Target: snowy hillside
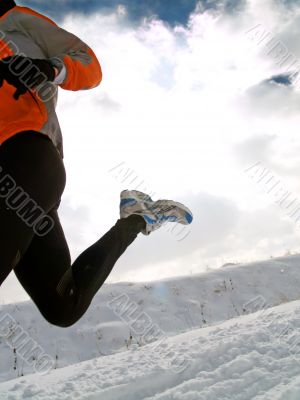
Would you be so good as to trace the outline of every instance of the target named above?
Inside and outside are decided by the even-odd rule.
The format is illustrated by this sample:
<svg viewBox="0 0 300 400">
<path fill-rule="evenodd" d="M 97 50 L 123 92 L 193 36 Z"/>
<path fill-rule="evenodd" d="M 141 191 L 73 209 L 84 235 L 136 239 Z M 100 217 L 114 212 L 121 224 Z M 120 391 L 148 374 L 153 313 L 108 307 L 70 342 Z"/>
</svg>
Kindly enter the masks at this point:
<svg viewBox="0 0 300 400">
<path fill-rule="evenodd" d="M 270 307 L 300 299 L 300 256 L 290 256 L 244 265 L 226 266 L 218 270 L 193 276 L 143 283 L 128 283 L 104 285 L 84 318 L 72 327 L 66 329 L 54 327 L 45 322 L 31 302 L 1 306 L 0 311 L 0 378 L 0 399 L 92 399 L 113 399 L 148 400 L 156 394 L 155 399 L 277 399 L 298 400 L 300 397 L 275 397 L 274 386 L 281 396 L 280 384 L 287 383 L 294 386 L 291 393 L 298 393 L 295 376 L 300 373 L 298 340 L 300 344 L 300 301 L 274 308 Z M 36 345 L 42 353 L 21 357 L 21 342 L 26 343 L 24 337 Z M 47 375 L 38 364 L 39 358 L 50 361 Z M 23 376 L 37 371 L 44 372 L 35 375 Z"/>
<path fill-rule="evenodd" d="M 168 338 L 160 352 L 155 343 L 113 355 L 102 357 L 59 370 L 53 371 L 46 375 L 32 375 L 0 384 L 0 400 L 30 399 L 35 400 L 69 400 L 73 399 L 88 400 L 229 400 L 300 400 L 300 300 L 250 315 L 238 317 L 222 323 L 217 326 L 194 330 Z M 183 372 L 177 373 L 167 367 L 167 359 L 173 357 L 174 352 L 188 361 Z"/>
</svg>

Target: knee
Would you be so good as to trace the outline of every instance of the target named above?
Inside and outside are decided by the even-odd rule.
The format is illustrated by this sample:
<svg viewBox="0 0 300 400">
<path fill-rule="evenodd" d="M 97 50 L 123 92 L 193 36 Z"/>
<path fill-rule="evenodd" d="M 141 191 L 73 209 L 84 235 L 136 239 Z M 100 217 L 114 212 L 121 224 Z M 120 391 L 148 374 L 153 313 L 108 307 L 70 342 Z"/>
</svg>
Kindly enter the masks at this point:
<svg viewBox="0 0 300 400">
<path fill-rule="evenodd" d="M 46 306 L 38 306 L 39 310 L 45 319 L 52 325 L 63 328 L 67 328 L 73 325 L 80 319 L 81 315 L 77 311 L 77 310 L 73 305 L 66 301 L 61 300 L 59 301 L 53 301 Z"/>
<path fill-rule="evenodd" d="M 74 325 L 80 318 L 80 316 L 76 316 L 72 314 L 70 315 L 65 314 L 65 313 L 60 310 L 54 310 L 51 313 L 47 311 L 45 313 L 44 311 L 40 309 L 40 311 L 43 316 L 46 320 L 46 321 L 52 325 L 62 328 L 68 328 Z"/>
<path fill-rule="evenodd" d="M 61 319 L 47 318 L 45 317 L 48 323 L 57 327 L 64 328 L 68 328 L 74 325 L 77 321 L 69 320 L 65 319 Z"/>
<path fill-rule="evenodd" d="M 51 302 L 46 305 L 38 305 L 39 310 L 45 319 L 52 325 L 63 328 L 67 328 L 72 326 L 81 319 L 82 316 L 84 315 L 90 304 L 90 302 L 84 302 L 81 296 L 71 296 L 67 298 L 57 298 Z"/>
</svg>

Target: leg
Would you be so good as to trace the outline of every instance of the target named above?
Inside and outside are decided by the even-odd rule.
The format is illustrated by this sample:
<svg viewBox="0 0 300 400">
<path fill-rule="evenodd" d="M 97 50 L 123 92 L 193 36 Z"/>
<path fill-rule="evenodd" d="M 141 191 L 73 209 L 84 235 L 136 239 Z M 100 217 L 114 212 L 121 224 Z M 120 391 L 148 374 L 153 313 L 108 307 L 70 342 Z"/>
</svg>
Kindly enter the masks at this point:
<svg viewBox="0 0 300 400">
<path fill-rule="evenodd" d="M 59 281 L 71 264 L 71 259 L 68 246 L 62 229 L 60 224 L 58 215 L 56 210 L 53 210 L 48 213 L 55 222 L 54 228 L 44 237 L 34 236 L 26 252 L 14 269 L 14 273 L 25 290 L 38 307 L 40 311 L 46 319 L 50 320 L 54 310 L 64 305 L 64 300 L 60 297 L 56 291 L 56 287 Z"/>
<path fill-rule="evenodd" d="M 86 311 L 95 295 L 110 273 L 117 260 L 144 227 L 145 221 L 140 216 L 132 216 L 125 219 L 121 219 L 99 240 L 80 255 L 71 266 L 69 249 L 56 210 L 52 210 L 49 214 L 55 221 L 55 226 L 46 237 L 35 237 L 26 253 L 14 270 L 19 281 L 35 303 L 46 320 L 51 323 L 63 327 L 67 327 L 78 321 Z"/>
<path fill-rule="evenodd" d="M 0 286 L 18 261 L 26 252 L 35 234 L 33 222 L 42 210 L 46 213 L 53 208 L 58 201 L 64 189 L 65 181 L 65 171 L 61 158 L 48 137 L 35 132 L 26 132 L 15 135 L 0 146 Z"/>
</svg>

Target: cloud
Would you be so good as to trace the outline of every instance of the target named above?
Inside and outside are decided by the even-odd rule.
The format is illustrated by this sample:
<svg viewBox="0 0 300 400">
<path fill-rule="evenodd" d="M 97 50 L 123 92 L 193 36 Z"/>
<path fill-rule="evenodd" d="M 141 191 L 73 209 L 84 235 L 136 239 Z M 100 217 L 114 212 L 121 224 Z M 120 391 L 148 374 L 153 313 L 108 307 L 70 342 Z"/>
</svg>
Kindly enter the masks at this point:
<svg viewBox="0 0 300 400">
<path fill-rule="evenodd" d="M 242 165 L 246 164 L 251 165 L 258 161 L 266 165 L 270 166 L 273 156 L 273 152 L 272 148 L 275 140 L 276 140 L 276 135 L 261 134 L 251 138 L 249 138 L 242 142 L 235 145 L 233 149 L 235 155 Z"/>
<path fill-rule="evenodd" d="M 275 117 L 275 113 L 282 118 L 284 118 L 299 112 L 299 108 L 300 92 L 295 88 L 291 74 L 279 74 L 263 80 L 255 85 L 245 90 L 244 95 L 239 99 L 241 100 L 240 105 L 253 110 L 257 113 L 266 115 L 268 114 Z"/>
<path fill-rule="evenodd" d="M 103 92 L 103 94 L 98 96 L 96 103 L 97 104 L 104 110 L 108 112 L 116 112 L 120 111 L 121 107 L 121 105 L 110 97 L 108 93 Z"/>
</svg>

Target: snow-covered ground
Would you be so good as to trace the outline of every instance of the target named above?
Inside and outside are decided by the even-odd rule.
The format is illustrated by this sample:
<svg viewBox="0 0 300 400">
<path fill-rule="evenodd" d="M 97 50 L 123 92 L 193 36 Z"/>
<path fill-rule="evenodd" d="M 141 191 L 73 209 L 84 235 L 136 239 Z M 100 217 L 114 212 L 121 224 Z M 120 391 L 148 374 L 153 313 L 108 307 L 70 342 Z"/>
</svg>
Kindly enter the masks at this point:
<svg viewBox="0 0 300 400">
<path fill-rule="evenodd" d="M 0 384 L 0 399 L 65 400 L 77 399 L 100 400 L 168 400 L 172 399 L 197 400 L 244 400 L 248 399 L 263 400 L 299 400 L 300 396 L 300 328 L 300 302 L 296 301 L 254 314 L 235 318 L 213 327 L 198 329 L 168 338 L 162 345 L 166 350 L 166 354 L 154 343 L 109 356 L 105 356 L 51 372 L 46 375 L 32 375 Z M 183 372 L 177 373 L 166 366 L 175 353 L 188 360 Z"/>
<path fill-rule="evenodd" d="M 86 316 L 71 328 L 65 329 L 53 327 L 46 323 L 30 303 L 2 306 L 0 310 L 0 346 L 1 370 L 0 399 L 15 400 L 24 399 L 43 400 L 47 399 L 132 400 L 194 400 L 246 400 L 251 399 L 300 400 L 300 301 L 292 301 L 300 298 L 300 256 L 289 256 L 262 262 L 226 267 L 201 275 L 138 284 L 124 283 L 104 286 L 96 297 Z M 19 354 L 20 347 L 13 334 L 17 327 L 26 333 L 53 362 L 50 368 L 37 373 L 17 378 L 15 376 L 39 370 L 38 365 L 27 357 L 25 361 Z"/>
</svg>

